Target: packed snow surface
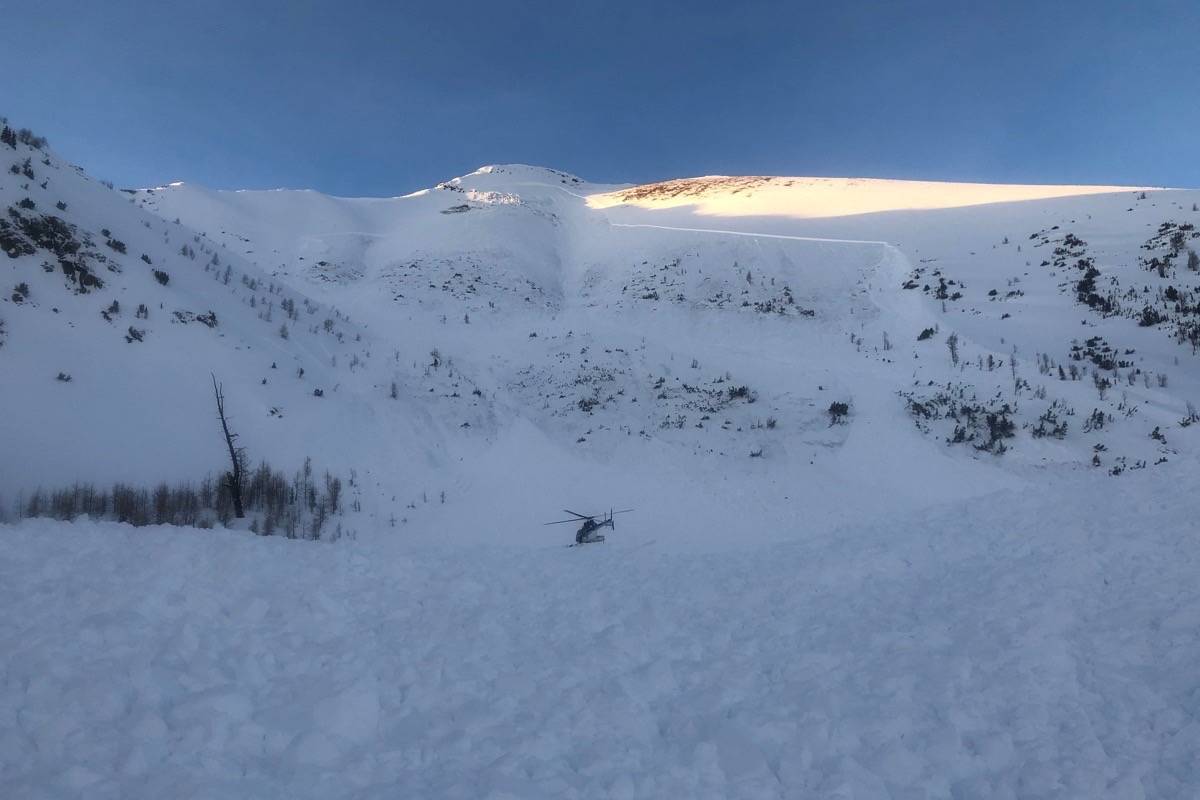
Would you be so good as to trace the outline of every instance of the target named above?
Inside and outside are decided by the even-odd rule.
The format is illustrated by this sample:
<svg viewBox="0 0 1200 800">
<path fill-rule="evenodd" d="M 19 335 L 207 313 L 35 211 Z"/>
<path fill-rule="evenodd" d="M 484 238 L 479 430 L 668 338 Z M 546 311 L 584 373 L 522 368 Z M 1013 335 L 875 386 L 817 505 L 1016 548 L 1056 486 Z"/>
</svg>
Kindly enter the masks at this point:
<svg viewBox="0 0 1200 800">
<path fill-rule="evenodd" d="M 40 521 L 0 529 L 0 641 L 6 654 L 0 682 L 0 793 L 6 797 L 411 797 L 444 798 L 639 797 L 993 797 L 1184 798 L 1197 793 L 1200 726 L 1195 665 L 1200 656 L 1196 499 L 1182 473 L 1170 472 L 1097 487 L 1076 476 L 1048 490 L 1006 490 L 972 503 L 935 508 L 862 526 L 803 531 L 794 543 L 705 556 L 661 544 L 649 530 L 583 548 L 405 547 L 394 541 L 331 545 L 198 530 Z"/>
</svg>

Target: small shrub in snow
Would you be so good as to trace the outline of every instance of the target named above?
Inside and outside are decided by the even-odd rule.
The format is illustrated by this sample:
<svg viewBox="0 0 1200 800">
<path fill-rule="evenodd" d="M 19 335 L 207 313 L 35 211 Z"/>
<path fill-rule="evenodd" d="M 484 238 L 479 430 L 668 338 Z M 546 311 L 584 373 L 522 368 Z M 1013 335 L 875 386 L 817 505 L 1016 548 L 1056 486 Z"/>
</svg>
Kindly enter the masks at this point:
<svg viewBox="0 0 1200 800">
<path fill-rule="evenodd" d="M 1147 304 L 1140 313 L 1137 320 L 1140 327 L 1152 327 L 1161 323 L 1167 320 L 1166 315 L 1161 312 L 1156 308 Z"/>
<path fill-rule="evenodd" d="M 728 390 L 728 395 L 730 400 L 744 399 L 752 403 L 752 395 L 748 387 L 743 385 L 744 386 L 730 387 Z"/>
<path fill-rule="evenodd" d="M 999 393 L 987 404 L 978 401 L 971 388 L 963 384 L 949 383 L 924 396 L 918 396 L 914 393 L 901 393 L 907 402 L 909 412 L 918 428 L 925 433 L 930 433 L 934 422 L 941 420 L 948 421 L 954 427 L 946 439 L 948 444 L 970 443 L 978 450 L 1000 455 L 1008 450 L 1005 440 L 1015 437 L 1016 426 L 1012 418 L 1015 412 Z"/>
<path fill-rule="evenodd" d="M 986 426 L 986 438 L 975 446 L 977 450 L 989 452 L 999 455 L 1008 450 L 1003 440 L 1015 437 L 1015 425 L 1009 415 L 1011 411 L 1006 403 L 999 412 L 986 414 L 984 418 Z"/>
<path fill-rule="evenodd" d="M 1110 417 L 1098 409 L 1094 409 L 1085 420 L 1082 426 L 1084 432 L 1092 432 L 1104 429 L 1107 423 L 1110 421 Z"/>
<path fill-rule="evenodd" d="M 1054 401 L 1048 409 L 1039 417 L 1038 424 L 1029 431 L 1034 438 L 1051 438 L 1064 439 L 1069 428 L 1067 422 L 1060 419 L 1060 414 L 1070 414 L 1074 412 L 1070 409 L 1065 409 L 1058 401 Z"/>
<path fill-rule="evenodd" d="M 1180 427 L 1187 427 L 1200 421 L 1200 413 L 1192 402 L 1188 401 L 1186 404 L 1186 416 L 1180 420 Z"/>
</svg>

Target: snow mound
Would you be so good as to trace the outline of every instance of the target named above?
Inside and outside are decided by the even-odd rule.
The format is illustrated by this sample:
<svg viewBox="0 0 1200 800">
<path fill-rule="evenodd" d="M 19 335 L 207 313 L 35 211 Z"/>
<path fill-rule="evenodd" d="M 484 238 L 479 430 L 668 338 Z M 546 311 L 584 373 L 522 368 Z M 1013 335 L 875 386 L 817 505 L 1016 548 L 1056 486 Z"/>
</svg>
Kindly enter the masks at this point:
<svg viewBox="0 0 1200 800">
<path fill-rule="evenodd" d="M 536 166 L 515 164 L 486 165 L 481 167 L 471 174 L 459 180 L 466 180 L 476 176 L 488 175 L 499 177 L 504 176 L 511 178 L 526 180 L 540 180 L 570 184 L 580 184 L 585 183 L 582 179 L 569 173 L 546 167 Z"/>
</svg>

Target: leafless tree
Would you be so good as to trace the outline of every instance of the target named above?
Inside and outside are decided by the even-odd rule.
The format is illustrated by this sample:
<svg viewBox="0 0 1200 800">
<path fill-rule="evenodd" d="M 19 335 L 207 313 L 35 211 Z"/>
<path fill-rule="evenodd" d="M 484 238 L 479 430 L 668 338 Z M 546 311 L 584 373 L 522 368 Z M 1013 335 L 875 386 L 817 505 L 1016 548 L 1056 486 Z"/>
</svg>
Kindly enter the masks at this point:
<svg viewBox="0 0 1200 800">
<path fill-rule="evenodd" d="M 216 377 L 211 375 L 219 420 L 221 424 L 225 441 L 231 460 L 232 468 L 225 476 L 225 480 L 234 509 L 235 517 L 244 519 L 243 494 L 243 488 L 245 484 L 245 448 L 236 445 L 237 434 L 230 431 L 227 416 L 225 411 L 222 385 L 218 383 Z"/>
</svg>

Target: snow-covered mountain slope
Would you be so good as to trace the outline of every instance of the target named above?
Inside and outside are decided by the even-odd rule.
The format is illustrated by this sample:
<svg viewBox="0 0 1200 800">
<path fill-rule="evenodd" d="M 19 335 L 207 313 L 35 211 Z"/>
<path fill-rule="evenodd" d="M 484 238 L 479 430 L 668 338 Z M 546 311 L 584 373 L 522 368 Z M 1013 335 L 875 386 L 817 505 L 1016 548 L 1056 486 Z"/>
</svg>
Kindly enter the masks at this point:
<svg viewBox="0 0 1200 800">
<path fill-rule="evenodd" d="M 384 436 L 403 438 L 413 449 L 432 451 L 441 446 L 437 437 L 423 436 L 420 412 L 404 398 L 384 410 L 364 400 L 378 391 L 368 365 L 390 357 L 349 316 L 290 288 L 218 242 L 140 209 L 130 194 L 109 189 L 44 149 L 0 143 L 0 270 L 2 274 L 0 376 L 4 391 L 0 424 L 0 490 L 6 506 L 28 490 L 80 481 L 149 483 L 193 480 L 222 468 L 223 442 L 216 437 L 211 374 L 223 383 L 236 429 L 253 460 L 268 459 L 292 467 L 311 454 L 321 466 L 341 471 L 369 466 L 356 456 Z M 370 418 L 370 426 L 344 424 L 341 419 Z"/>
<path fill-rule="evenodd" d="M 699 178 L 680 179 L 618 189 L 589 196 L 588 206 L 600 209 L 624 206 L 656 210 L 687 207 L 704 216 L 783 216 L 791 218 L 829 218 L 898 210 L 929 210 L 1129 191 L 1135 188 L 1110 186 L 986 184 L 850 178 L 735 176 L 707 176 Z"/>
<path fill-rule="evenodd" d="M 1195 357 L 1197 273 L 1187 267 L 1199 220 L 1197 192 L 1109 187 L 1017 186 L 794 178 L 700 179 L 628 188 L 595 185 L 554 170 L 512 165 L 489 167 L 405 197 L 375 200 L 337 199 L 310 192 L 215 192 L 181 184 L 137 193 L 137 204 L 168 219 L 179 218 L 298 290 L 348 310 L 378 338 L 421 354 L 437 349 L 492 403 L 493 421 L 454 476 L 457 498 L 442 517 L 455 536 L 538 541 L 538 519 L 560 505 L 637 505 L 643 530 L 678 530 L 671 521 L 696 515 L 707 522 L 683 535 L 708 545 L 795 537 L 797 509 L 814 526 L 930 503 L 930 485 L 944 501 L 1043 478 L 1045 469 L 1086 469 L 1111 479 L 1128 469 L 1163 467 L 1196 452 L 1189 403 L 1200 403 Z M 849 412 L 832 426 L 829 408 L 846 402 Z M 866 486 L 879 502 L 860 503 Z"/>
<path fill-rule="evenodd" d="M 635 188 L 596 185 L 553 169 L 496 165 L 401 198 L 344 200 L 306 191 L 218 192 L 187 185 L 114 193 L 32 145 L 0 146 L 1 256 L 0 496 L 81 480 L 191 480 L 224 467 L 208 373 L 218 373 L 250 457 L 295 470 L 305 457 L 355 478 L 357 543 L 344 548 L 217 532 L 41 520 L 0 527 L 0 697 L 0 795 L 118 797 L 251 794 L 266 797 L 1192 797 L 1200 783 L 1194 680 L 1200 598 L 1194 583 L 1200 332 L 1200 192 L 1099 187 L 963 187 L 819 179 L 701 179 Z M 565 507 L 590 512 L 628 506 L 605 545 L 566 550 L 570 526 L 542 527 Z"/>
<path fill-rule="evenodd" d="M 251 455 L 293 470 L 309 454 L 322 466 L 356 474 L 371 525 L 414 517 L 413 503 L 432 507 L 420 534 L 539 544 L 549 533 L 539 525 L 560 507 L 635 506 L 639 527 L 714 548 L 797 537 L 798 509 L 810 527 L 873 520 L 881 510 L 917 510 L 933 501 L 954 501 L 1042 479 L 1045 470 L 1090 470 L 1107 479 L 1133 468 L 1170 469 L 1196 452 L 1191 405 L 1200 401 L 1192 342 L 1200 341 L 1196 272 L 1188 266 L 1197 233 L 1196 192 L 1095 187 L 1018 187 L 817 179 L 695 179 L 621 189 L 535 166 L 492 166 L 403 197 L 347 200 L 308 191 L 220 192 L 182 184 L 125 193 L 108 189 L 20 142 L 10 148 L 2 186 L 11 238 L 45 214 L 73 226 L 88 271 L 66 274 L 51 241 L 10 248 L 10 282 L 29 291 L 5 296 L 6 344 L 0 365 L 25 390 L 6 415 L 5 494 L 72 479 L 181 479 L 221 468 L 221 445 L 213 424 L 207 374 L 220 374 Z M 93 456 L 132 448 L 138 456 L 103 460 Z M 684 530 L 673 521 L 695 516 L 706 523 Z M 878 501 L 860 502 L 866 486 Z"/>
</svg>

